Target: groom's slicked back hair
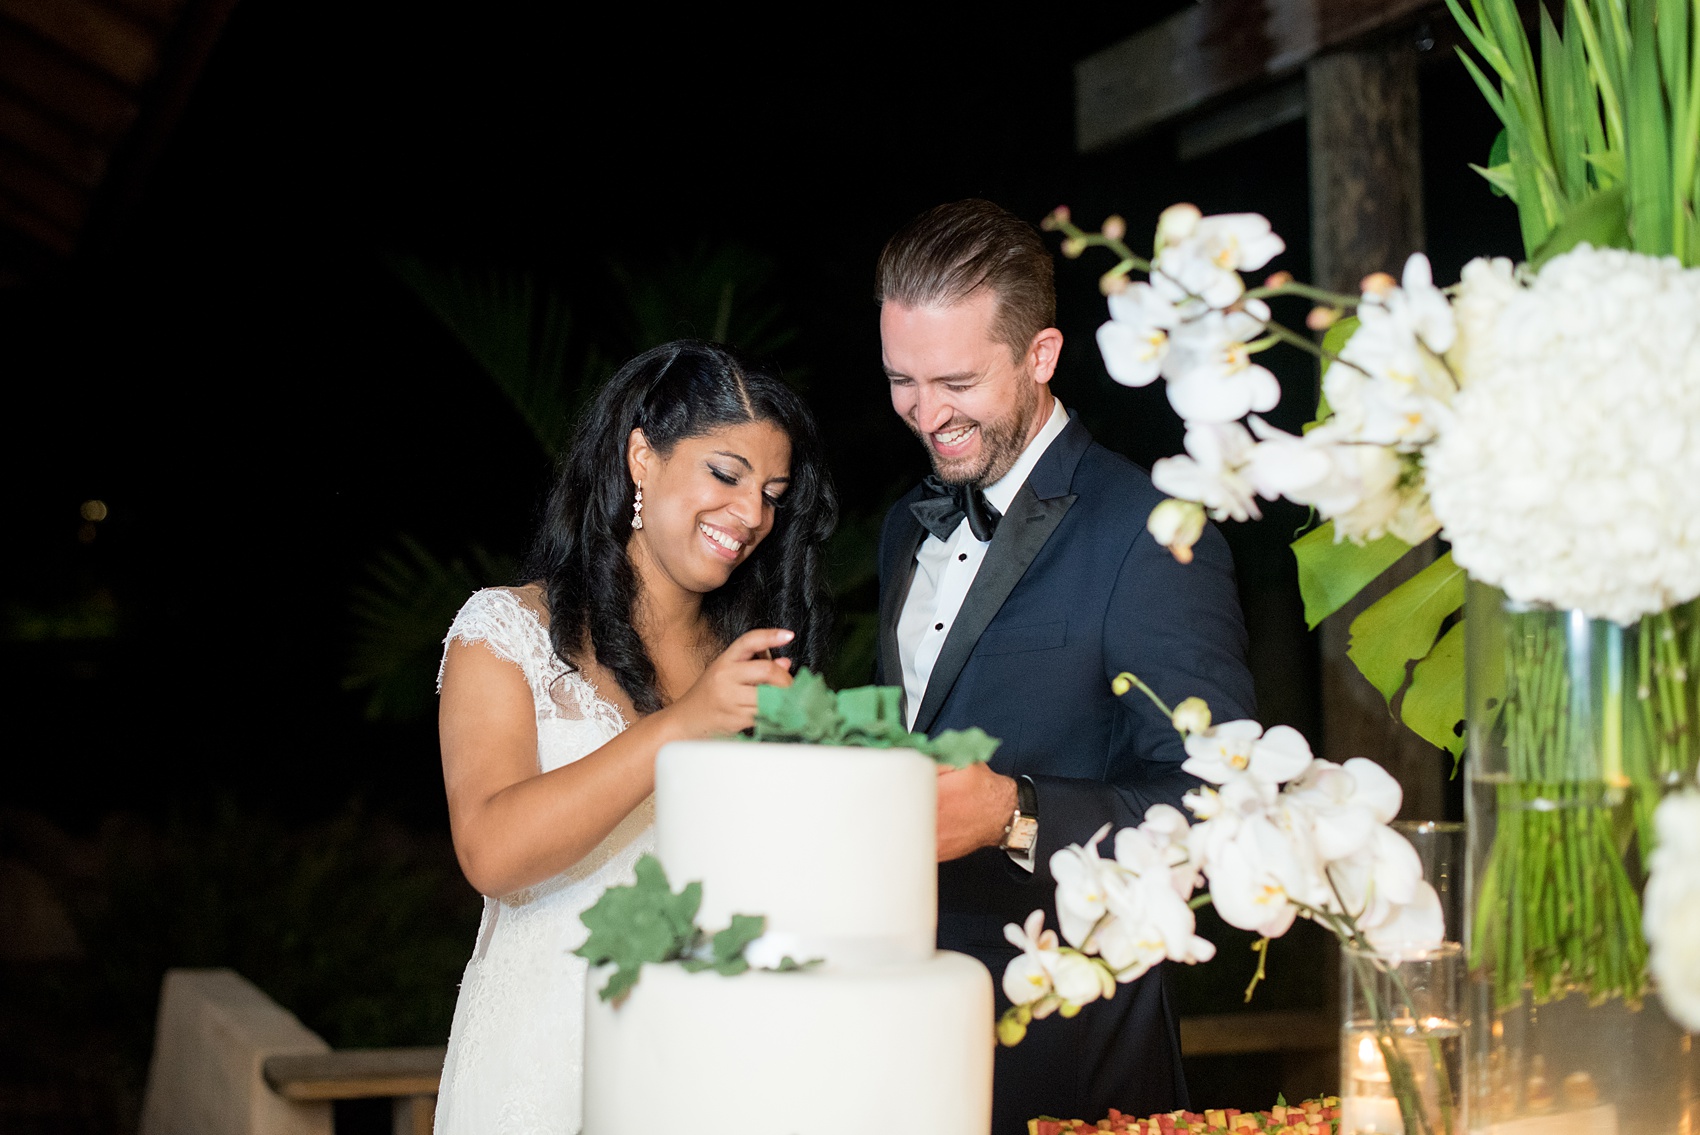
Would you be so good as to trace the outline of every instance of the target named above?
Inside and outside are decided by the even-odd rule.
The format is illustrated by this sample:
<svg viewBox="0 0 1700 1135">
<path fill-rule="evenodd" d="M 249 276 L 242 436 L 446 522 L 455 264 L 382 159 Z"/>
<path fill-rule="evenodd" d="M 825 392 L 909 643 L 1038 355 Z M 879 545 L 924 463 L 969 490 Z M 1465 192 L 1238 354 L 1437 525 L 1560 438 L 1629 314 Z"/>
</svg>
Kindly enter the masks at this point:
<svg viewBox="0 0 1700 1135">
<path fill-rule="evenodd" d="M 911 221 L 890 239 L 881 254 L 876 273 L 876 303 L 895 302 L 905 307 L 946 307 L 965 300 L 984 287 L 998 297 L 992 332 L 1019 359 L 1039 331 L 1054 325 L 1056 306 L 1052 258 L 1035 228 L 989 200 L 969 199 L 934 207 Z"/>
</svg>

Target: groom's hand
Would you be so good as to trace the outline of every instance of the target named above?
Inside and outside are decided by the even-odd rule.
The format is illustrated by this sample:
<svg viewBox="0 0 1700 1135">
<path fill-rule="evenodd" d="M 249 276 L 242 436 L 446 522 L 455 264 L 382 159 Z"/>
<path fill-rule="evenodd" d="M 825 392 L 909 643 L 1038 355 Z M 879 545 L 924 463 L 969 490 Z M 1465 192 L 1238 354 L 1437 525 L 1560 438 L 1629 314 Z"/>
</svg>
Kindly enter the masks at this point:
<svg viewBox="0 0 1700 1135">
<path fill-rule="evenodd" d="M 1015 779 L 994 772 L 982 762 L 959 770 L 941 769 L 937 783 L 937 860 L 942 862 L 962 857 L 981 848 L 998 846 L 1019 803 Z"/>
</svg>

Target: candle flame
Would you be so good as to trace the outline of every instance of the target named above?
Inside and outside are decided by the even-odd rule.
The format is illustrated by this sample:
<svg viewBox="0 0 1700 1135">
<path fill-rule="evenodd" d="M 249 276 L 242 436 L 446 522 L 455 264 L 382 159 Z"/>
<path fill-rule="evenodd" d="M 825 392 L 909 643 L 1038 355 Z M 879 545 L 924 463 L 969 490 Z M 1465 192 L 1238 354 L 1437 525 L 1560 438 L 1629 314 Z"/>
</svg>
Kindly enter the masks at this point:
<svg viewBox="0 0 1700 1135">
<path fill-rule="evenodd" d="M 1358 1057 L 1360 1064 L 1371 1065 L 1378 1063 L 1378 1054 L 1373 1039 L 1367 1035 L 1360 1038 L 1358 1049 Z"/>
</svg>

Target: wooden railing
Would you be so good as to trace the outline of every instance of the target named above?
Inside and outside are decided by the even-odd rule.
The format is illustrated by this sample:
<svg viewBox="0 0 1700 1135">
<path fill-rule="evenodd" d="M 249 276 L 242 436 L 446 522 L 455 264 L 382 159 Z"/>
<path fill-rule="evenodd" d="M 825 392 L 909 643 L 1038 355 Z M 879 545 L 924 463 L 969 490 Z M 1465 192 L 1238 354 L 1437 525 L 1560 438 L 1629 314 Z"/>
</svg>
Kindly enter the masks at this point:
<svg viewBox="0 0 1700 1135">
<path fill-rule="evenodd" d="M 284 1098 L 300 1102 L 393 1098 L 393 1135 L 432 1135 L 436 1094 L 445 1055 L 444 1047 L 340 1050 L 322 1053 L 271 1056 L 263 1062 L 263 1075 L 267 1085 Z"/>
</svg>

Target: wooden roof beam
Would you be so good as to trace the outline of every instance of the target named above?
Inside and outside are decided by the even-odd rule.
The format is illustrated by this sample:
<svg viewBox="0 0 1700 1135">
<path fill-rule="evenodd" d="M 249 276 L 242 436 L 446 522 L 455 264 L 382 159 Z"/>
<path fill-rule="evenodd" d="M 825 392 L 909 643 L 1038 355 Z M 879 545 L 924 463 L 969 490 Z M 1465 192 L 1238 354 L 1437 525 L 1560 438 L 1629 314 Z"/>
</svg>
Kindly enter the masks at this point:
<svg viewBox="0 0 1700 1135">
<path fill-rule="evenodd" d="M 1102 149 L 1201 109 L 1233 93 L 1297 73 L 1315 55 L 1445 10 L 1436 0 L 1203 0 L 1199 3 L 1150 28 L 1079 62 L 1075 67 L 1076 143 L 1082 153 Z"/>
</svg>

